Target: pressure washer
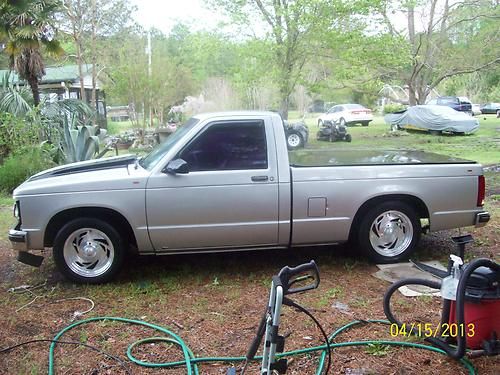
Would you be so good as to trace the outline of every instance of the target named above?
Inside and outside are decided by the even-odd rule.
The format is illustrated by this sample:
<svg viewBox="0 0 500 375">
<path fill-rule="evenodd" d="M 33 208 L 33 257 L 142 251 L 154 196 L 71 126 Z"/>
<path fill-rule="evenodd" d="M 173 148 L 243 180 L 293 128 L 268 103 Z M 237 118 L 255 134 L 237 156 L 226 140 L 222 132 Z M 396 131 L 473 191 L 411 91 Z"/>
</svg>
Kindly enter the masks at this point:
<svg viewBox="0 0 500 375">
<path fill-rule="evenodd" d="M 384 311 L 389 321 L 399 327 L 412 327 L 409 332 L 418 336 L 422 336 L 422 331 L 407 323 L 400 322 L 395 316 L 391 309 L 390 300 L 396 290 L 405 285 L 421 285 L 434 289 L 440 290 L 443 298 L 441 320 L 436 329 L 435 334 L 425 335 L 424 339 L 444 351 L 452 358 L 461 359 L 466 353 L 473 357 L 484 355 L 491 356 L 500 354 L 500 265 L 492 260 L 484 258 L 478 258 L 465 265 L 463 264 L 465 245 L 473 241 L 472 235 L 452 237 L 458 248 L 458 254 L 450 256 L 447 271 L 443 271 L 415 261 L 418 268 L 428 272 L 441 279 L 441 281 L 435 281 L 417 278 L 402 279 L 391 285 L 384 297 Z"/>
<path fill-rule="evenodd" d="M 269 301 L 262 317 L 254 339 L 251 344 L 245 357 L 245 363 L 241 372 L 241 375 L 245 373 L 248 363 L 254 359 L 259 346 L 264 337 L 264 341 L 260 375 L 269 375 L 275 373 L 282 374 L 286 373 L 287 367 L 287 358 L 276 359 L 276 354 L 284 352 L 285 341 L 285 337 L 278 334 L 282 308 L 283 305 L 294 307 L 310 316 L 315 322 L 321 331 L 323 335 L 328 349 L 329 357 L 327 368 L 327 373 L 330 366 L 331 359 L 330 355 L 329 340 L 320 324 L 306 309 L 285 296 L 318 288 L 320 280 L 319 271 L 316 264 L 313 260 L 307 263 L 292 268 L 287 266 L 281 269 L 279 273 L 271 278 L 272 280 Z M 234 373 L 230 369 L 228 375 Z"/>
</svg>

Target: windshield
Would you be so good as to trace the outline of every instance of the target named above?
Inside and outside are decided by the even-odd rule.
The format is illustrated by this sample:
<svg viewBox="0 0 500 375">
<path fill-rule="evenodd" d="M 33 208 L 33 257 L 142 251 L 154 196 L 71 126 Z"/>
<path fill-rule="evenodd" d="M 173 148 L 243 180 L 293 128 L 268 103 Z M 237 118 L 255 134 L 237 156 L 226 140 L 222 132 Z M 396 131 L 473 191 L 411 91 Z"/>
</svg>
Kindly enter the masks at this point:
<svg viewBox="0 0 500 375">
<path fill-rule="evenodd" d="M 140 160 L 139 164 L 145 169 L 150 170 L 156 166 L 156 165 L 178 140 L 198 123 L 198 118 L 191 118 L 183 125 L 176 131 L 166 139 L 166 141 L 162 143 L 157 146 L 144 158 Z"/>
</svg>

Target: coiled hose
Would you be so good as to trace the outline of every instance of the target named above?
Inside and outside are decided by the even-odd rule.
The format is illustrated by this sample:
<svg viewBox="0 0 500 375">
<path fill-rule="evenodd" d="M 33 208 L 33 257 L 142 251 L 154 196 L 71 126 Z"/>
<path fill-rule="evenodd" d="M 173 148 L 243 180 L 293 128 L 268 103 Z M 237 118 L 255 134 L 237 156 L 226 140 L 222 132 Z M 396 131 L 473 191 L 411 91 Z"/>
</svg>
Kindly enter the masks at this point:
<svg viewBox="0 0 500 375">
<path fill-rule="evenodd" d="M 48 375 L 54 375 L 54 350 L 58 340 L 67 332 L 76 327 L 87 323 L 102 321 L 112 321 L 143 326 L 153 329 L 161 333 L 164 337 L 153 337 L 140 340 L 132 343 L 127 350 L 127 358 L 136 365 L 153 368 L 170 368 L 184 366 L 188 375 L 199 375 L 198 364 L 212 362 L 243 362 L 246 358 L 245 356 L 233 357 L 196 357 L 181 338 L 173 332 L 163 327 L 143 321 L 118 317 L 95 317 L 78 321 L 64 328 L 56 334 L 50 346 L 48 362 Z M 179 361 L 157 363 L 142 361 L 134 357 L 132 353 L 133 349 L 140 345 L 152 342 L 168 342 L 177 345 L 182 352 L 184 359 Z M 374 344 L 416 348 L 430 351 L 446 355 L 447 353 L 441 349 L 421 344 L 409 342 L 401 342 L 385 340 L 372 340 L 334 343 L 333 340 L 341 333 L 357 325 L 371 323 L 390 324 L 390 322 L 383 320 L 356 320 L 341 327 L 334 332 L 329 336 L 330 348 L 335 348 L 353 346 L 366 346 Z M 328 355 L 326 344 L 319 346 L 295 350 L 277 354 L 278 358 L 294 356 L 315 352 L 321 352 L 317 368 L 315 374 L 320 375 L 324 371 L 325 361 Z M 459 361 L 468 371 L 470 375 L 475 374 L 475 370 L 471 362 L 464 358 Z M 254 360 L 261 360 L 261 356 L 256 356 Z"/>
</svg>

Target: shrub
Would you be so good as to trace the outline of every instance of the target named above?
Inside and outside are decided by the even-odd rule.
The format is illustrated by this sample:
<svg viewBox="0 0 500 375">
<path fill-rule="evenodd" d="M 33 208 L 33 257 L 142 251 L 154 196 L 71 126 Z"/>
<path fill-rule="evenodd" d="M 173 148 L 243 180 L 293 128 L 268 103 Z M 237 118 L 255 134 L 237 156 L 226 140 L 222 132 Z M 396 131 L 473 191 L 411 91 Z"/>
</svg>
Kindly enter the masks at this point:
<svg viewBox="0 0 500 375">
<path fill-rule="evenodd" d="M 39 141 L 39 135 L 38 128 L 30 122 L 9 113 L 0 113 L 0 160 L 16 150 L 23 147 L 36 145 Z"/>
<path fill-rule="evenodd" d="M 35 148 L 26 148 L 18 150 L 5 159 L 3 165 L 0 165 L 0 191 L 10 194 L 14 189 L 32 175 L 46 169 L 53 167 L 54 165 L 48 154 L 36 146 Z"/>
<path fill-rule="evenodd" d="M 397 103 L 395 104 L 388 104 L 383 107 L 383 114 L 394 113 L 399 111 L 406 110 L 407 106 L 406 106 L 402 104 L 397 104 Z"/>
</svg>

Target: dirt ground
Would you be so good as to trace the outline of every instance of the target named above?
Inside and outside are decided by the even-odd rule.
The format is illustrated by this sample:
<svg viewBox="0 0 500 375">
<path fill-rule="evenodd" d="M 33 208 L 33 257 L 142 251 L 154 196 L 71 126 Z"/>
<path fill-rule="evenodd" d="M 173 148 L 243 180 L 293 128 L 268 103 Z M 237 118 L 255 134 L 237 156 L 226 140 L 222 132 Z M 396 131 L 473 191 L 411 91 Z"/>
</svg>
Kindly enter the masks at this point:
<svg viewBox="0 0 500 375">
<path fill-rule="evenodd" d="M 86 311 L 92 306 L 88 300 L 67 298 L 83 297 L 91 299 L 96 307 L 76 319 L 103 316 L 117 316 L 142 320 L 168 328 L 184 340 L 197 357 L 244 355 L 252 339 L 268 297 L 271 276 L 285 265 L 295 265 L 315 259 L 320 268 L 321 282 L 318 289 L 292 297 L 310 310 L 328 333 L 355 319 L 385 319 L 382 304 L 383 295 L 390 284 L 370 276 L 377 270 L 376 266 L 367 263 L 349 246 L 295 249 L 287 251 L 275 251 L 159 257 L 146 257 L 130 259 L 116 281 L 107 285 L 95 286 L 78 285 L 67 282 L 55 269 L 50 254 L 39 269 L 20 264 L 4 240 L 0 245 L 0 348 L 34 339 L 52 339 L 57 332 L 73 322 L 75 311 Z M 422 350 L 376 345 L 369 347 L 350 347 L 335 349 L 332 353 L 332 374 L 467 374 L 462 365 L 440 354 Z M 139 367 L 128 361 L 125 353 L 129 344 L 139 339 L 159 335 L 151 329 L 122 323 L 105 321 L 81 325 L 68 332 L 62 339 L 80 342 L 95 346 L 124 360 L 132 374 L 186 374 L 185 368 L 168 369 Z M 82 346 L 58 345 L 55 351 L 55 374 L 121 374 L 126 373 L 115 361 Z M 41 374 L 47 372 L 48 343 L 37 343 L 0 354 L 0 374 Z M 289 335 L 286 342 L 287 350 L 321 345 L 321 334 L 308 317 L 285 306 L 280 333 Z M 428 297 L 410 298 L 396 295 L 392 306 L 399 317 L 405 321 L 438 324 L 441 308 L 439 298 Z M 467 250 L 467 259 L 481 256 L 500 260 L 500 218 L 494 217 L 487 227 L 470 230 L 476 240 Z M 439 259 L 443 262 L 454 248 L 450 238 L 456 231 L 424 235 L 414 258 L 421 260 Z M 420 341 L 413 338 L 391 337 L 389 326 L 380 324 L 363 324 L 341 334 L 335 342 L 366 340 Z M 182 354 L 174 344 L 146 344 L 135 349 L 134 354 L 140 359 L 158 362 L 180 359 Z M 317 365 L 318 354 L 307 354 L 291 359 L 288 374 L 313 374 Z M 472 359 L 472 363 L 479 374 L 500 374 L 500 357 Z M 200 374 L 224 374 L 232 364 L 238 367 L 240 363 L 201 364 Z M 488 201 L 489 210 L 499 212 L 500 202 L 496 199 Z M 23 285 L 36 286 L 28 292 L 8 290 Z M 258 374 L 258 365 L 252 364 L 246 374 Z"/>
</svg>

